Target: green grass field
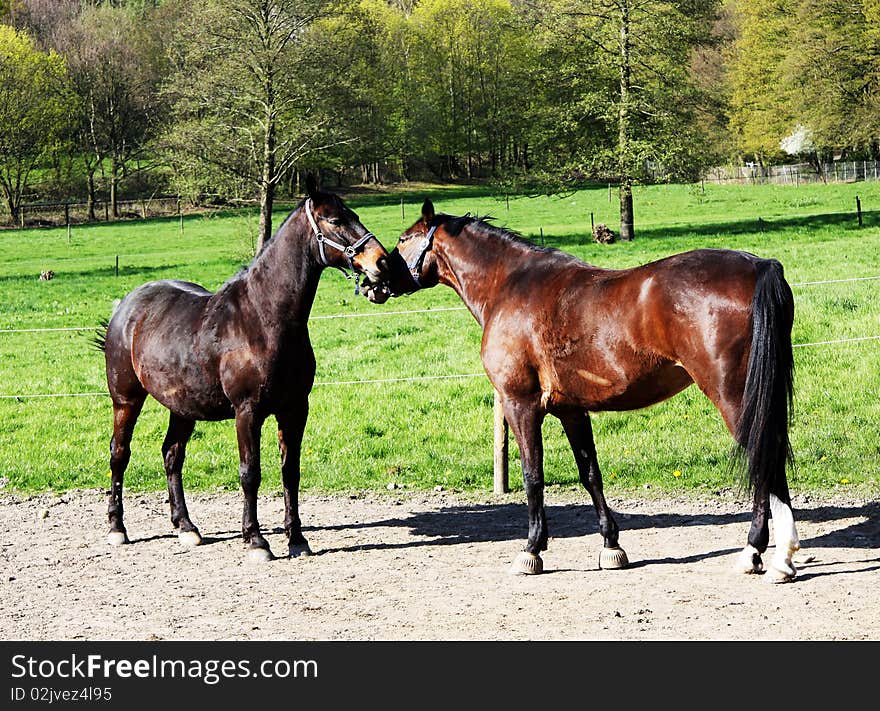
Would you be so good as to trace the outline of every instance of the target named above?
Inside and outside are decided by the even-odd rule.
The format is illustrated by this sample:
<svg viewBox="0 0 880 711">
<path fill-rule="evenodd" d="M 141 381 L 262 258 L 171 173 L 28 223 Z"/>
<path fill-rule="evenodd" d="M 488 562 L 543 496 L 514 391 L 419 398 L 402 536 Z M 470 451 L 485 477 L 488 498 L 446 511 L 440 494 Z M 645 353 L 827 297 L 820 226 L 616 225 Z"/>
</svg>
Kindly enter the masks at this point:
<svg viewBox="0 0 880 711">
<path fill-rule="evenodd" d="M 186 217 L 182 234 L 176 219 L 76 226 L 69 239 L 65 229 L 0 231 L 0 395 L 22 395 L 0 399 L 0 477 L 7 489 L 26 492 L 107 486 L 111 406 L 107 396 L 37 398 L 30 395 L 106 392 L 102 354 L 88 345 L 89 331 L 23 331 L 18 330 L 92 326 L 110 314 L 114 301 L 145 281 L 177 277 L 215 288 L 250 259 L 256 222 L 253 212 Z M 412 186 L 407 192 L 352 195 L 347 201 L 390 250 L 399 233 L 416 219 L 423 197 L 430 196 L 439 212 L 495 215 L 498 223 L 601 266 L 627 267 L 696 247 L 734 247 L 781 260 L 796 297 L 795 344 L 880 335 L 880 279 L 819 284 L 809 282 L 880 276 L 880 182 L 821 186 L 649 186 L 635 190 L 636 241 L 602 246 L 590 240 L 590 215 L 617 231 L 617 204 L 605 186 L 549 197 L 494 196 L 485 188 Z M 404 314 L 393 312 L 461 306 L 456 294 L 443 286 L 376 306 L 352 294 L 351 284 L 331 269 L 322 278 L 310 325 L 320 381 L 311 394 L 311 413 L 303 445 L 303 488 L 315 490 L 383 489 L 390 482 L 412 489 L 492 490 L 492 388 L 485 377 L 339 385 L 334 381 L 479 374 L 480 329 L 465 310 Z M 790 479 L 793 491 L 835 491 L 872 495 L 880 491 L 880 340 L 797 347 L 795 417 L 791 435 L 798 464 Z M 593 427 L 607 488 L 620 491 L 707 492 L 734 486 L 726 464 L 731 440 L 714 408 L 695 387 L 669 401 L 641 412 L 596 414 Z M 184 479 L 188 489 L 237 488 L 237 450 L 232 423 L 200 423 L 189 447 Z M 149 399 L 136 429 L 126 485 L 140 490 L 164 488 L 160 450 L 168 413 Z M 550 417 L 544 427 L 547 484 L 576 485 L 577 473 L 560 425 Z M 273 422 L 268 421 L 263 432 L 264 491 L 278 491 L 279 479 Z M 512 444 L 511 484 L 520 487 L 516 447 Z M 856 225 L 855 195 L 861 197 L 865 227 Z M 38 273 L 51 268 L 57 276 L 40 283 Z"/>
</svg>

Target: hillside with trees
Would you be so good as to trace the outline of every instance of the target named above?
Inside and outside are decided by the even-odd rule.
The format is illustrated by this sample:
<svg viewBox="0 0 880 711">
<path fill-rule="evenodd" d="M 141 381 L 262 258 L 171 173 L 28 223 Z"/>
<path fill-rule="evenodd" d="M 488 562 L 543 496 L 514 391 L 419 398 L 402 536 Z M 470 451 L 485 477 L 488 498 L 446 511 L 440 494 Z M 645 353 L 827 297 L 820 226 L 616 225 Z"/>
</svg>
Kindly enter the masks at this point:
<svg viewBox="0 0 880 711">
<path fill-rule="evenodd" d="M 880 0 L 370 0 L 0 0 L 0 183 L 4 222 L 18 223 L 23 202 L 85 201 L 89 220 L 97 218 L 95 203 L 106 202 L 108 216 L 120 215 L 119 197 L 175 195 L 193 204 L 256 201 L 260 206 L 259 240 L 271 234 L 273 202 L 299 195 L 304 174 L 317 171 L 328 186 L 411 181 L 490 182 L 511 190 L 552 191 L 595 180 L 619 187 L 622 238 L 633 236 L 632 184 L 653 181 L 695 181 L 712 165 L 880 158 Z"/>
</svg>

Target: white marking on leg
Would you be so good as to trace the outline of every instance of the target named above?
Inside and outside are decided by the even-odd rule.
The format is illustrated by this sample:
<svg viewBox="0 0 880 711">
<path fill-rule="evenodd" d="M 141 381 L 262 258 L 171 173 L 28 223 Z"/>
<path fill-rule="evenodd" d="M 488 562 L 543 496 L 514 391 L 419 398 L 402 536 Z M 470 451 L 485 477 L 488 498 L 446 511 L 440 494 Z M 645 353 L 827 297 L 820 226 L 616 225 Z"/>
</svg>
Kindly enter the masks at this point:
<svg viewBox="0 0 880 711">
<path fill-rule="evenodd" d="M 763 568 L 759 551 L 751 545 L 747 545 L 739 554 L 734 565 L 734 571 L 745 574 L 752 574 L 761 572 Z"/>
<path fill-rule="evenodd" d="M 775 544 L 776 548 L 771 564 L 774 569 L 790 580 L 797 574 L 792 562 L 792 555 L 800 549 L 799 539 L 795 525 L 791 507 L 780 500 L 775 495 L 770 494 L 770 505 L 773 522 Z"/>
</svg>

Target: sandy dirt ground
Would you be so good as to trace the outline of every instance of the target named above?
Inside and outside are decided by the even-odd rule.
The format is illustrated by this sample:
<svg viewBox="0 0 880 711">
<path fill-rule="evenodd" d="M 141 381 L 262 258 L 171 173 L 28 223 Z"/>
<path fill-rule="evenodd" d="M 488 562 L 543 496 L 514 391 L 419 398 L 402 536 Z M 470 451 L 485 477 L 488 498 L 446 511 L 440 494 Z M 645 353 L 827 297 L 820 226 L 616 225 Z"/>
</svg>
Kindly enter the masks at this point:
<svg viewBox="0 0 880 711">
<path fill-rule="evenodd" d="M 306 534 L 316 555 L 305 559 L 280 558 L 263 564 L 248 563 L 240 538 L 241 498 L 235 493 L 189 495 L 189 508 L 206 541 L 200 547 L 185 550 L 171 533 L 165 494 L 130 494 L 126 500 L 126 522 L 132 543 L 116 549 L 106 545 L 105 493 L 91 490 L 54 496 L 0 497 L 0 600 L 0 639 L 99 640 L 785 640 L 880 639 L 880 502 L 800 497 L 793 501 L 804 554 L 813 556 L 791 584 L 771 585 L 760 576 L 737 575 L 730 570 L 750 525 L 747 505 L 732 494 L 702 500 L 664 498 L 612 501 L 621 529 L 621 542 L 632 563 L 626 570 L 608 571 L 597 568 L 601 539 L 587 494 L 550 488 L 546 496 L 551 538 L 543 576 L 512 576 L 508 570 L 526 535 L 526 509 L 521 493 L 502 497 L 398 491 L 352 496 L 303 496 L 301 511 Z M 260 497 L 260 518 L 275 554 L 286 553 L 281 496 Z"/>
</svg>

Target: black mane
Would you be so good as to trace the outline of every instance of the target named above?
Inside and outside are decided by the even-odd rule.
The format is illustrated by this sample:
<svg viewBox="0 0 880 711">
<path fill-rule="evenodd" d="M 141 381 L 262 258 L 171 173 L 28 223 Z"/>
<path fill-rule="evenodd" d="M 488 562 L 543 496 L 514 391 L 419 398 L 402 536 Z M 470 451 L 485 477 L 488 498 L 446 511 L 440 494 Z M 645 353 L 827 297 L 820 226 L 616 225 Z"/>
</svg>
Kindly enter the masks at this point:
<svg viewBox="0 0 880 711">
<path fill-rule="evenodd" d="M 508 228 L 503 228 L 489 223 L 497 218 L 488 215 L 480 216 L 472 216 L 468 214 L 460 217 L 448 216 L 444 224 L 446 231 L 453 236 L 458 236 L 465 227 L 470 227 L 473 232 L 479 235 L 493 236 L 512 243 L 524 246 L 534 251 L 544 253 L 558 252 L 555 248 L 537 245 L 519 232 Z"/>
</svg>

